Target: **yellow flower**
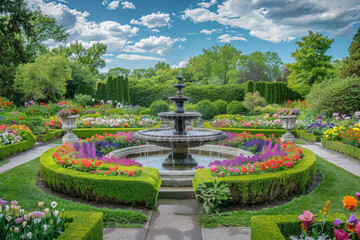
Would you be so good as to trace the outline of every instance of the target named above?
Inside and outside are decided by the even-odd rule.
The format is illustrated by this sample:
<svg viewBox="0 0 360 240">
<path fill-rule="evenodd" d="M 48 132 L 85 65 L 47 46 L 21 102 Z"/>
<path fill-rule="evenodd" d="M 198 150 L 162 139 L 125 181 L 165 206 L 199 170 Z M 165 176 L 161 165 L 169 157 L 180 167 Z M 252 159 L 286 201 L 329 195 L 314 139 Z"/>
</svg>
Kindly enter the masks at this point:
<svg viewBox="0 0 360 240">
<path fill-rule="evenodd" d="M 331 201 L 327 201 L 327 202 L 324 207 L 324 209 L 323 207 L 324 213 L 322 214 L 327 215 L 329 214 L 329 208 Z"/>
</svg>

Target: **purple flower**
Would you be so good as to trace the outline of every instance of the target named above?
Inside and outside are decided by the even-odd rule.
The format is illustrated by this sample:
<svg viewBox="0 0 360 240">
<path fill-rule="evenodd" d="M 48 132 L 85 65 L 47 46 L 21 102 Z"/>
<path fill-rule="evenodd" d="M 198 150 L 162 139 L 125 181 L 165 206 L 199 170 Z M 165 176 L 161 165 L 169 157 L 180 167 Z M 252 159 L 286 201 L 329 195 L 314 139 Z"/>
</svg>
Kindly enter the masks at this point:
<svg viewBox="0 0 360 240">
<path fill-rule="evenodd" d="M 0 203 L 3 207 L 4 206 L 7 204 L 7 201 L 3 200 L 1 200 Z"/>
<path fill-rule="evenodd" d="M 22 216 L 21 218 L 16 218 L 15 221 L 17 224 L 20 224 L 23 220 Z"/>
<path fill-rule="evenodd" d="M 198 165 L 195 169 L 195 170 L 199 169 L 203 169 L 205 167 L 201 165 L 199 167 Z"/>
<path fill-rule="evenodd" d="M 348 220 L 348 221 L 346 222 L 351 223 L 355 225 L 357 224 L 358 220 L 355 215 L 356 214 L 351 214 L 351 215 Z"/>
<path fill-rule="evenodd" d="M 333 223 L 333 225 L 338 226 L 344 222 L 340 221 L 342 220 L 336 219 L 335 220 Z"/>
<path fill-rule="evenodd" d="M 333 113 L 332 117 L 333 115 L 333 117 L 338 116 L 339 116 L 339 113 Z"/>
<path fill-rule="evenodd" d="M 15 205 L 15 206 L 19 203 L 16 201 L 11 201 L 11 205 Z"/>
</svg>

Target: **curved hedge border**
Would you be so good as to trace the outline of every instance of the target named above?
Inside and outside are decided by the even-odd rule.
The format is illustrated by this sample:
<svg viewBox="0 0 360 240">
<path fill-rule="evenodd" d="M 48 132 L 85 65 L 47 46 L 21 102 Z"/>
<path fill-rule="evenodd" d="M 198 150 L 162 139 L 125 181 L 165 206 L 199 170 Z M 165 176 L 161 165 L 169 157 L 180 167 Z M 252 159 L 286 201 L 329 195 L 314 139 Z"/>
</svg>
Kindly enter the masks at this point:
<svg viewBox="0 0 360 240">
<path fill-rule="evenodd" d="M 34 147 L 36 142 L 36 138 L 33 134 L 29 133 L 24 139 L 23 141 L 16 143 L 8 145 L 2 146 L 0 146 L 0 160 L 4 159 L 14 154 L 22 152 Z"/>
<path fill-rule="evenodd" d="M 118 132 L 130 132 L 128 131 L 136 132 L 142 130 L 147 129 L 149 128 L 77 128 L 72 131 L 77 137 L 81 138 L 85 138 L 90 137 L 96 134 L 100 135 L 106 133 L 112 134 L 116 134 Z M 151 128 L 158 128 L 162 125 L 159 123 L 155 125 Z"/>
<path fill-rule="evenodd" d="M 103 239 L 103 214 L 99 212 L 65 212 L 67 219 L 64 232 L 56 240 L 71 240 L 75 239 L 82 240 L 99 240 Z"/>
<path fill-rule="evenodd" d="M 300 138 L 304 139 L 308 141 L 316 142 L 320 142 L 322 137 L 322 135 L 316 135 L 308 133 L 307 132 L 306 130 L 298 130 L 297 132 L 297 136 Z"/>
<path fill-rule="evenodd" d="M 334 141 L 326 139 L 327 138 L 322 138 L 321 141 L 322 145 L 326 148 L 337 151 L 338 152 L 343 153 L 350 156 L 360 160 L 360 148 L 354 147 L 350 145 L 339 142 Z"/>
<path fill-rule="evenodd" d="M 304 191 L 305 187 L 312 182 L 316 172 L 316 159 L 315 155 L 312 151 L 303 148 L 304 157 L 303 157 L 302 161 L 292 168 L 278 172 L 255 175 L 235 176 L 230 176 L 222 178 L 217 178 L 220 183 L 227 183 L 230 188 L 232 198 L 228 203 L 237 204 L 249 204 L 268 201 L 280 197 L 288 195 L 290 193 Z M 199 169 L 195 172 L 195 176 L 193 180 L 193 185 L 196 196 L 199 184 L 203 183 L 209 187 L 212 186 L 213 180 L 213 176 L 210 169 Z"/>
<path fill-rule="evenodd" d="M 245 132 L 243 131 L 249 132 L 252 134 L 263 134 L 268 137 L 269 136 L 274 133 L 274 137 L 280 137 L 286 133 L 287 132 L 283 129 L 260 129 L 242 128 L 216 128 L 211 125 L 211 123 L 207 122 L 204 123 L 205 128 L 210 128 L 220 130 L 226 132 L 233 132 L 240 133 Z M 293 130 L 292 133 L 293 134 L 296 136 L 297 136 L 297 130 Z"/>
<path fill-rule="evenodd" d="M 262 215 L 260 216 L 255 216 L 251 218 L 251 240 L 284 240 L 289 238 L 290 236 L 295 235 L 299 236 L 301 233 L 301 222 L 298 218 L 298 216 L 292 215 L 279 215 L 273 216 Z M 343 219 L 347 218 L 345 214 L 337 214 L 335 215 L 328 215 L 326 223 L 324 232 L 329 233 L 330 237 L 334 237 L 332 229 L 333 222 L 336 218 Z M 315 218 L 318 220 L 323 220 L 321 219 Z"/>
<path fill-rule="evenodd" d="M 153 208 L 157 200 L 161 181 L 158 169 L 142 167 L 142 174 L 138 177 L 130 177 L 128 178 L 120 176 L 91 175 L 91 174 L 64 168 L 56 164 L 52 157 L 53 153 L 56 148 L 51 148 L 40 156 L 40 173 L 43 181 L 44 181 L 48 184 L 50 188 L 60 192 L 72 194 L 71 195 L 91 200 L 112 202 L 136 205 L 145 205 L 146 207 Z M 133 169 L 133 167 L 124 167 L 124 169 Z"/>
<path fill-rule="evenodd" d="M 36 136 L 36 141 L 39 142 L 45 142 L 43 143 L 62 137 L 64 135 L 65 131 L 64 129 L 50 129 L 48 133 L 39 135 Z"/>
</svg>

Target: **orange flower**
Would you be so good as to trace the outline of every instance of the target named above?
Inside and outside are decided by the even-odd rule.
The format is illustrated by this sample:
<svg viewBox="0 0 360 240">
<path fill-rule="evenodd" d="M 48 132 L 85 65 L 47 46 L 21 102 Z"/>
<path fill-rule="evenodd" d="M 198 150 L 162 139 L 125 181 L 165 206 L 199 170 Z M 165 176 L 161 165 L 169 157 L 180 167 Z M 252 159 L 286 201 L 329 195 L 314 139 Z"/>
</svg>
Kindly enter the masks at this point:
<svg viewBox="0 0 360 240">
<path fill-rule="evenodd" d="M 22 120 L 25 118 L 21 116 L 20 115 L 19 119 Z"/>
<path fill-rule="evenodd" d="M 350 196 L 346 196 L 345 198 L 344 196 L 342 203 L 343 201 L 344 205 L 343 207 L 348 209 L 350 211 L 354 211 L 356 208 L 358 204 L 358 202 L 354 197 Z"/>
<path fill-rule="evenodd" d="M 351 223 L 347 223 L 347 231 L 351 233 L 355 231 L 356 230 L 356 226 L 355 225 Z"/>
<path fill-rule="evenodd" d="M 129 124 L 128 123 L 124 123 L 123 126 L 125 127 L 129 127 Z"/>
</svg>

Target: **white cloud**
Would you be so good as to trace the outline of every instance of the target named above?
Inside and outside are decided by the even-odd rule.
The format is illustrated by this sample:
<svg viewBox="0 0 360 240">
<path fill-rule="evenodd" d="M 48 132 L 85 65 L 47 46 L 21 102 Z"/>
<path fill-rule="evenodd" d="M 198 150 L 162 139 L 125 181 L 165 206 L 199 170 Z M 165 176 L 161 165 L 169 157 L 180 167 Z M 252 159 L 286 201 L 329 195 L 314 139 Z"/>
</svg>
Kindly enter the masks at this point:
<svg viewBox="0 0 360 240">
<path fill-rule="evenodd" d="M 209 2 L 204 2 L 198 3 L 198 6 L 205 8 L 208 8 L 217 3 L 217 0 L 212 0 Z"/>
<path fill-rule="evenodd" d="M 175 64 L 170 67 L 174 69 L 181 68 L 185 68 L 188 62 L 189 61 L 182 61 L 177 65 Z"/>
<path fill-rule="evenodd" d="M 168 26 L 170 19 L 170 18 L 169 14 L 165 13 L 163 13 L 157 12 L 159 13 L 154 13 L 147 15 L 142 16 L 139 20 L 132 19 L 130 22 L 130 24 L 142 25 L 147 27 L 150 28 L 156 28 L 161 27 Z"/>
<path fill-rule="evenodd" d="M 105 59 L 103 60 L 107 63 L 117 62 L 119 60 L 109 59 Z"/>
<path fill-rule="evenodd" d="M 110 56 L 108 57 L 114 56 L 114 54 L 108 53 L 102 55 L 105 56 Z"/>
<path fill-rule="evenodd" d="M 351 26 L 354 22 L 358 22 L 360 18 L 360 2 L 357 0 L 344 0 L 340 1 L 334 0 L 299 0 L 295 1 L 281 0 L 274 1 L 264 0 L 241 1 L 239 0 L 226 0 L 221 4 L 217 5 L 217 10 L 213 12 L 204 8 L 186 9 L 182 15 L 182 19 L 189 19 L 195 23 L 204 22 L 217 22 L 228 27 L 234 27 L 249 30 L 250 35 L 272 42 L 289 41 L 293 39 L 307 34 L 309 30 L 331 34 L 339 33 L 335 36 L 346 34 L 353 30 Z"/>
<path fill-rule="evenodd" d="M 219 42 L 225 42 L 227 43 L 233 41 L 239 41 L 237 40 L 243 41 L 247 41 L 247 39 L 241 36 L 243 35 L 239 34 L 235 36 L 231 36 L 228 34 L 224 34 L 220 36 L 217 38 L 221 41 Z"/>
<path fill-rule="evenodd" d="M 162 36 L 158 37 L 154 36 L 150 36 L 149 38 L 145 38 L 140 40 L 140 41 L 135 43 L 134 45 L 128 46 L 125 47 L 125 51 L 128 52 L 149 53 L 155 53 L 160 55 L 164 55 L 170 52 L 173 46 L 176 42 L 182 42 L 186 41 L 186 38 L 175 38 L 175 39 L 168 37 Z"/>
<path fill-rule="evenodd" d="M 124 9 L 136 9 L 133 3 L 131 2 L 125 1 L 121 3 L 123 7 L 121 8 Z"/>
<path fill-rule="evenodd" d="M 108 1 L 109 0 L 103 0 L 102 3 L 102 5 L 105 5 L 103 6 L 107 5 Z"/>
<path fill-rule="evenodd" d="M 160 30 L 158 29 L 151 29 L 152 32 L 160 32 Z"/>
<path fill-rule="evenodd" d="M 68 1 L 64 0 L 57 0 L 60 2 L 65 3 L 70 3 Z"/>
<path fill-rule="evenodd" d="M 199 32 L 207 35 L 209 35 L 215 32 L 216 33 L 218 33 L 222 31 L 222 29 L 212 29 L 210 30 L 204 29 Z"/>
<path fill-rule="evenodd" d="M 52 2 L 45 2 L 42 0 L 27 0 L 28 6 L 34 10 L 40 10 L 44 13 L 52 17 L 56 18 L 58 22 L 66 28 L 69 35 L 68 42 L 70 43 L 76 41 L 76 40 L 87 46 L 90 46 L 94 43 L 100 42 L 108 45 L 108 51 L 122 50 L 128 42 L 128 39 L 136 35 L 139 29 L 126 24 L 127 25 L 121 25 L 120 23 L 113 21 L 105 21 L 98 23 L 88 20 L 89 13 L 85 11 L 85 12 L 78 11 L 75 9 L 71 9 L 64 4 Z"/>
<path fill-rule="evenodd" d="M 138 55 L 134 54 L 121 54 L 117 56 L 118 59 L 131 60 L 144 60 L 161 61 L 166 61 L 166 59 L 162 58 L 147 56 Z"/>
<path fill-rule="evenodd" d="M 118 8 L 119 6 L 120 1 L 116 1 L 118 0 L 114 1 L 113 1 L 109 3 L 107 9 L 112 10 L 114 10 Z"/>
</svg>

